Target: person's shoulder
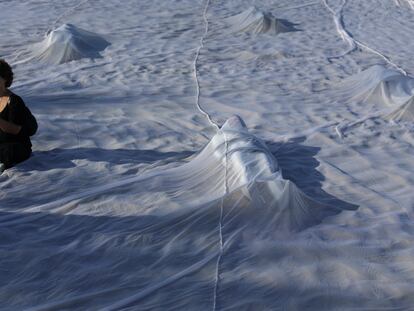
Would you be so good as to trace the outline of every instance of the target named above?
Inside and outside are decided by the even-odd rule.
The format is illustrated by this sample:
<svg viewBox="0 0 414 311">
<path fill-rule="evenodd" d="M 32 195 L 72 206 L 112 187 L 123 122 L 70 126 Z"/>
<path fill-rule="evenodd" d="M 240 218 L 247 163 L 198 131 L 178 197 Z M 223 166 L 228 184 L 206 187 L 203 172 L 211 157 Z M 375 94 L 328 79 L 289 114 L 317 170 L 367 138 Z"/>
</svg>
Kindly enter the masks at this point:
<svg viewBox="0 0 414 311">
<path fill-rule="evenodd" d="M 24 100 L 18 95 L 10 91 L 10 104 L 12 105 L 16 105 L 20 106 L 21 105 L 25 105 Z"/>
</svg>

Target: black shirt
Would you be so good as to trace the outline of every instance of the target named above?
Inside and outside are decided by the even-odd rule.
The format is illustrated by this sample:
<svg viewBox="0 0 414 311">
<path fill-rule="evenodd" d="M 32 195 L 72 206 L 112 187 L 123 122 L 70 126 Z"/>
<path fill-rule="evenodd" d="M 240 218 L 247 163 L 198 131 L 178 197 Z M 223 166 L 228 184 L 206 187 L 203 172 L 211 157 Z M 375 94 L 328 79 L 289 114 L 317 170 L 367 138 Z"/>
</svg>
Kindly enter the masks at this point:
<svg viewBox="0 0 414 311">
<path fill-rule="evenodd" d="M 32 145 L 29 137 L 36 133 L 38 126 L 35 118 L 25 104 L 21 97 L 11 92 L 9 102 L 4 109 L 0 113 L 0 118 L 4 120 L 15 124 L 21 126 L 21 129 L 17 135 L 10 134 L 3 132 L 0 128 L 0 144 L 5 143 L 11 143 L 18 142 L 22 143 L 30 149 Z"/>
</svg>

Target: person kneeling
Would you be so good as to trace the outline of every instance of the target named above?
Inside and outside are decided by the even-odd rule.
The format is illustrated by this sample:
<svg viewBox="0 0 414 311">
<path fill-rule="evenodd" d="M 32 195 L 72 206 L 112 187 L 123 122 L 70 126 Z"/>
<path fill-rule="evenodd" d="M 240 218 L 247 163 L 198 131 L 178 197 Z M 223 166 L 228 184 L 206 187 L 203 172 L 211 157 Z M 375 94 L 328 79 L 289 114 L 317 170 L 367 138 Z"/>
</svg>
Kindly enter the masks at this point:
<svg viewBox="0 0 414 311">
<path fill-rule="evenodd" d="M 35 118 L 20 97 L 12 92 L 8 89 L 11 85 L 13 81 L 13 73 L 11 67 L 5 60 L 0 59 L 0 173 L 6 169 L 29 158 L 32 152 L 31 148 L 32 146 L 30 137 L 36 133 L 38 126 Z"/>
</svg>

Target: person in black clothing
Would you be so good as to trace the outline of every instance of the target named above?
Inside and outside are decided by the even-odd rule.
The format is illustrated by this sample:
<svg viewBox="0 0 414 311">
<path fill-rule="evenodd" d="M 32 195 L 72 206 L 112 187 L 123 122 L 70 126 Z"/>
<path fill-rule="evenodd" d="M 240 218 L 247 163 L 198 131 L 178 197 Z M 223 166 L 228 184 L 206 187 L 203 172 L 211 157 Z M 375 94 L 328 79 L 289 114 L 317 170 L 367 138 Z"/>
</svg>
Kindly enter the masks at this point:
<svg viewBox="0 0 414 311">
<path fill-rule="evenodd" d="M 38 126 L 35 118 L 20 97 L 13 93 L 8 89 L 11 85 L 13 81 L 13 72 L 9 64 L 4 60 L 0 58 L 0 173 L 6 169 L 29 158 L 32 152 L 31 148 L 32 146 L 30 136 L 34 135 Z"/>
</svg>

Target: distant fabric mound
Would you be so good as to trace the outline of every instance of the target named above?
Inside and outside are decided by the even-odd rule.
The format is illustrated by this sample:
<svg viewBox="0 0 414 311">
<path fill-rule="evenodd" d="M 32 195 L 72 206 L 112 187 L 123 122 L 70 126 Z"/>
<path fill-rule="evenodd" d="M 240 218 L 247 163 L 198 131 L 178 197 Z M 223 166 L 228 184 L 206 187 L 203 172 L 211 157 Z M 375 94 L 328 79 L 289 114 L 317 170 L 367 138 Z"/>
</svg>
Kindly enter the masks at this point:
<svg viewBox="0 0 414 311">
<path fill-rule="evenodd" d="M 414 121 L 414 109 L 413 105 L 414 101 L 414 79 L 403 75 L 397 71 L 388 69 L 382 66 L 376 65 L 360 73 L 349 78 L 342 84 L 343 90 L 352 100 L 370 104 L 377 109 L 383 110 L 388 110 L 386 118 L 395 120 Z"/>
<path fill-rule="evenodd" d="M 245 32 L 257 34 L 266 33 L 273 34 L 277 34 L 281 33 L 294 31 L 295 29 L 290 23 L 284 22 L 275 18 L 272 14 L 268 12 L 264 12 L 255 7 L 250 7 L 250 8 L 241 13 L 226 19 L 227 22 L 230 27 L 230 32 Z"/>
<path fill-rule="evenodd" d="M 30 58 L 51 64 L 59 64 L 84 58 L 96 58 L 100 57 L 99 52 L 104 50 L 110 43 L 96 34 L 82 29 L 70 24 L 63 24 L 63 25 L 47 34 L 46 38 L 41 42 L 34 45 Z"/>
</svg>

